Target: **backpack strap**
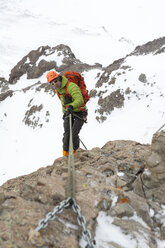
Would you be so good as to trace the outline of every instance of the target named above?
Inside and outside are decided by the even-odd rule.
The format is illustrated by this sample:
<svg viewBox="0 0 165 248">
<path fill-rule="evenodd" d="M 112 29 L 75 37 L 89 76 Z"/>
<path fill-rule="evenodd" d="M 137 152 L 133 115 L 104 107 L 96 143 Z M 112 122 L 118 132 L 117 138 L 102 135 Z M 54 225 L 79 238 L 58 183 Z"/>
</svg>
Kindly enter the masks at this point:
<svg viewBox="0 0 165 248">
<path fill-rule="evenodd" d="M 57 89 L 56 92 L 56 93 L 60 100 L 60 95 Z"/>
<path fill-rule="evenodd" d="M 70 82 L 73 82 L 68 80 L 67 84 L 66 85 L 65 90 L 66 94 L 70 97 L 72 97 L 68 92 L 68 90 L 67 90 Z M 83 104 L 79 107 L 77 108 L 83 112 L 84 110 L 85 109 L 81 108 L 85 106 L 85 103 Z M 77 84 L 76 82 L 75 84 Z M 67 107 L 68 107 L 68 106 L 67 105 Z"/>
<path fill-rule="evenodd" d="M 60 95 L 66 96 L 66 94 L 61 94 L 57 91 L 59 90 L 56 90 L 56 93 L 60 100 Z"/>
<path fill-rule="evenodd" d="M 67 90 L 70 82 L 72 82 L 68 80 L 68 81 L 65 88 L 65 93 L 67 94 L 59 94 L 58 90 L 56 90 L 57 95 L 59 98 L 60 100 L 60 95 L 64 95 L 62 96 L 69 95 L 67 96 L 72 97 L 68 92 L 68 90 Z M 84 109 L 83 108 L 81 108 L 85 106 L 85 102 L 84 104 L 77 108 L 80 109 L 83 113 Z M 63 106 L 66 110 L 68 107 L 69 106 L 63 105 Z"/>
<path fill-rule="evenodd" d="M 68 89 L 69 83 L 72 82 L 68 80 L 68 81 L 65 88 L 65 92 L 69 97 L 73 97 L 68 93 Z"/>
</svg>

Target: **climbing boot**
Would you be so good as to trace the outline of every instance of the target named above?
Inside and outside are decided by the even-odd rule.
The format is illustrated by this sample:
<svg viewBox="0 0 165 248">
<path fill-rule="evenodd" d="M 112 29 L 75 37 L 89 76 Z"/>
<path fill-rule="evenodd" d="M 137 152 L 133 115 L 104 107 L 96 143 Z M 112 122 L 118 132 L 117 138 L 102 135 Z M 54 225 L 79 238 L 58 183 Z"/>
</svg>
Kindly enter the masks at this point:
<svg viewBox="0 0 165 248">
<path fill-rule="evenodd" d="M 67 151 L 63 150 L 63 156 L 65 156 L 69 155 L 69 151 Z"/>
<path fill-rule="evenodd" d="M 75 156 L 77 151 L 75 149 L 74 151 L 73 149 L 73 153 Z"/>
</svg>

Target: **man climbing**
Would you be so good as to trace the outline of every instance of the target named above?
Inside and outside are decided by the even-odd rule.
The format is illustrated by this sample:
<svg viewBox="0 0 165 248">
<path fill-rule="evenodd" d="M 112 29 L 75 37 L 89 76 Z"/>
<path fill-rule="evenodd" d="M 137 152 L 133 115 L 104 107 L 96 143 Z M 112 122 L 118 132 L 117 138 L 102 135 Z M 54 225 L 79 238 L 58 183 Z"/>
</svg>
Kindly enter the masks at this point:
<svg viewBox="0 0 165 248">
<path fill-rule="evenodd" d="M 63 123 L 64 128 L 63 139 L 63 156 L 65 156 L 69 155 L 69 138 L 70 134 L 69 119 L 69 114 L 73 115 L 72 116 L 72 128 L 73 148 L 74 149 L 73 153 L 76 154 L 76 151 L 79 147 L 80 140 L 79 139 L 79 133 L 84 123 L 85 121 L 86 123 L 87 111 L 86 106 L 84 102 L 84 98 L 82 94 L 82 92 L 80 88 L 75 82 L 71 81 L 66 77 L 60 75 L 54 71 L 49 71 L 47 74 L 47 81 L 52 85 L 55 87 L 57 95 L 61 101 L 62 106 L 62 110 L 64 114 L 63 117 L 64 122 Z"/>
</svg>

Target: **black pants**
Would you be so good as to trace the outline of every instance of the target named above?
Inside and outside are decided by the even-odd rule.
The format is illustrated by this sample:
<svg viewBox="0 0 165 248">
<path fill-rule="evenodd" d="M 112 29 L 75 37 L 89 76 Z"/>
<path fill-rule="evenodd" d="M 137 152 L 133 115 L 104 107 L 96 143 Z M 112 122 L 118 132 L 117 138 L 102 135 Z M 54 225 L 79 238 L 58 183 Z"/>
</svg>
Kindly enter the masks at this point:
<svg viewBox="0 0 165 248">
<path fill-rule="evenodd" d="M 79 137 L 79 133 L 82 127 L 86 120 L 87 115 L 87 111 L 82 111 L 84 112 L 75 112 L 75 116 L 73 112 L 72 119 L 72 131 L 73 145 L 73 149 L 76 150 L 79 148 L 79 144 L 80 142 Z M 64 120 L 64 124 L 63 122 L 64 127 L 63 142 L 63 150 L 68 151 L 69 151 L 69 145 L 70 131 L 69 116 L 67 116 L 64 114 L 63 118 Z"/>
</svg>

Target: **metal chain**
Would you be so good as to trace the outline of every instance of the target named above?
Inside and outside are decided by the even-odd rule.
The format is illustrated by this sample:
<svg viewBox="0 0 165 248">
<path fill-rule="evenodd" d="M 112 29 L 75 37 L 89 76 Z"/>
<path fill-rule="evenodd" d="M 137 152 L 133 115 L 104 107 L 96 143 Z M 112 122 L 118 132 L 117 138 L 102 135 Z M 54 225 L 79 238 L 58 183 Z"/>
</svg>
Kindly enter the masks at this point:
<svg viewBox="0 0 165 248">
<path fill-rule="evenodd" d="M 34 230 L 37 232 L 41 229 L 43 229 L 47 227 L 50 220 L 54 220 L 57 214 L 60 214 L 63 210 L 65 208 L 72 206 L 73 211 L 78 215 L 77 220 L 79 226 L 82 227 L 82 235 L 84 239 L 87 243 L 87 246 L 84 248 L 96 248 L 95 245 L 95 241 L 92 241 L 92 236 L 89 230 L 87 229 L 86 228 L 86 221 L 84 217 L 81 213 L 81 209 L 79 205 L 76 202 L 74 198 L 70 198 L 70 196 L 68 199 L 64 200 L 58 205 L 54 208 L 52 212 L 48 212 L 46 216 L 46 218 L 42 219 L 38 222 L 38 225 L 36 229 Z"/>
<path fill-rule="evenodd" d="M 38 223 L 38 225 L 36 229 L 34 230 L 36 231 L 40 231 L 38 230 L 43 229 L 47 227 L 48 226 L 48 222 L 51 220 L 54 220 L 57 214 L 60 214 L 63 210 L 65 208 L 69 207 L 71 203 L 71 198 L 69 197 L 68 199 L 64 200 L 58 205 L 54 208 L 52 212 L 47 213 L 46 217 L 45 219 L 41 219 Z"/>
<path fill-rule="evenodd" d="M 86 248 L 95 248 L 95 241 L 92 241 L 92 236 L 89 230 L 87 229 L 86 228 L 86 221 L 84 217 L 83 215 L 82 217 L 81 210 L 80 206 L 76 203 L 75 199 L 72 199 L 73 203 L 72 208 L 74 212 L 78 215 L 77 220 L 78 223 L 81 228 L 82 226 L 82 235 L 84 239 L 87 242 L 88 246 L 87 244 Z"/>
</svg>

